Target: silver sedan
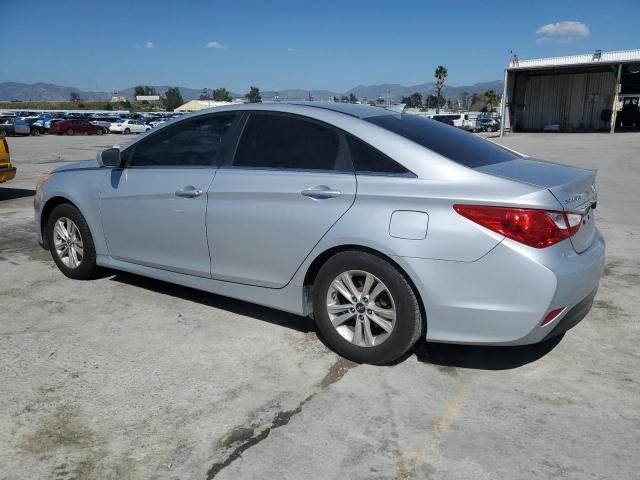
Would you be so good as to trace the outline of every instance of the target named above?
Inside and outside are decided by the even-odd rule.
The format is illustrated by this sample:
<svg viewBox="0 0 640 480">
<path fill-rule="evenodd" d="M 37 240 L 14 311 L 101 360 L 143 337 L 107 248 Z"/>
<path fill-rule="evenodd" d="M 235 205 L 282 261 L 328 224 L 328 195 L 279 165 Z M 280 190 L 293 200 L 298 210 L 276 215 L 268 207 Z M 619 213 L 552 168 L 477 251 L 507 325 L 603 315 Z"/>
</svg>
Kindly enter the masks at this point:
<svg viewBox="0 0 640 480">
<path fill-rule="evenodd" d="M 595 225 L 596 194 L 595 172 L 532 159 L 450 126 L 411 114 L 360 105 L 310 103 L 306 104 L 253 104 L 219 108 L 188 115 L 144 134 L 122 148 L 104 150 L 95 159 L 67 165 L 44 177 L 37 187 L 35 206 L 37 235 L 64 275 L 77 279 L 91 278 L 102 267 L 130 272 L 315 318 L 319 334 L 339 353 L 358 362 L 382 364 L 397 360 L 419 340 L 472 344 L 517 345 L 539 342 L 569 330 L 589 312 L 604 264 L 604 241 Z"/>
</svg>

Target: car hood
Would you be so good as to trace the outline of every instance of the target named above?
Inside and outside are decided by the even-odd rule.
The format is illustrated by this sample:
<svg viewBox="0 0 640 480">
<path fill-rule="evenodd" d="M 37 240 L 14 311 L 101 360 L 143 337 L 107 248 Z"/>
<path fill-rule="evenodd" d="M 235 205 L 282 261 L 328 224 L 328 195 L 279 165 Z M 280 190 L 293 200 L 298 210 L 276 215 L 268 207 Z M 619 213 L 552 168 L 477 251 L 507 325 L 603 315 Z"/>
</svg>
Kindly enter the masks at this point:
<svg viewBox="0 0 640 480">
<path fill-rule="evenodd" d="M 80 170 L 89 170 L 94 169 L 101 168 L 98 163 L 96 159 L 91 160 L 86 160 L 68 163 L 53 170 L 53 172 L 75 171 Z"/>
</svg>

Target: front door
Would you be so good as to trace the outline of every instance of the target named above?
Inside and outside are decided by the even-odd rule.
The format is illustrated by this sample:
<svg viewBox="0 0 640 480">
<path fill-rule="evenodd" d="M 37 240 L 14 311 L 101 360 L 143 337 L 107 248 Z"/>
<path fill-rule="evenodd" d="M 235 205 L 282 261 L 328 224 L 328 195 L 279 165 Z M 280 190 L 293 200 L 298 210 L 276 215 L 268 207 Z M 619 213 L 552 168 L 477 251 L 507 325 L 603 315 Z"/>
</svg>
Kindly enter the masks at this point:
<svg viewBox="0 0 640 480">
<path fill-rule="evenodd" d="M 215 175 L 223 140 L 235 118 L 235 114 L 217 114 L 198 117 L 180 122 L 163 129 L 123 151 L 125 168 L 112 170 L 105 180 L 100 202 L 103 225 L 109 254 L 115 259 L 176 272 L 206 277 L 210 276 L 210 259 L 206 231 L 205 216 L 207 205 L 207 192 Z"/>
<path fill-rule="evenodd" d="M 212 277 L 221 280 L 275 288 L 285 286 L 315 246 L 336 221 L 349 209 L 355 200 L 356 180 L 347 151 L 343 135 L 329 126 L 297 116 L 268 113 L 255 113 L 250 115 L 244 130 L 232 165 L 221 168 L 216 175 L 209 191 L 209 204 L 207 210 L 207 228 L 212 261 Z"/>
</svg>

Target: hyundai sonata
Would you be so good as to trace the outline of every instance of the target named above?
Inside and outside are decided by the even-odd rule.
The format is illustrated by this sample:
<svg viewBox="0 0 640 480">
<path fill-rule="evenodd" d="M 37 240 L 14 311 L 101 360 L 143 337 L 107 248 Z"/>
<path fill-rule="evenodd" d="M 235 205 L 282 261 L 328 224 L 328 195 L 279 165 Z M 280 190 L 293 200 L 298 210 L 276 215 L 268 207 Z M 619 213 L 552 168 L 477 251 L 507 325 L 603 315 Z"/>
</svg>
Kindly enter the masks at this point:
<svg viewBox="0 0 640 480">
<path fill-rule="evenodd" d="M 431 341 L 469 344 L 518 345 L 539 342 L 568 330 L 587 314 L 595 296 L 604 262 L 604 241 L 595 225 L 596 193 L 595 172 L 529 158 L 465 132 L 420 116 L 380 108 L 346 104 L 292 104 L 234 105 L 191 114 L 144 134 L 121 148 L 102 151 L 92 160 L 66 165 L 45 176 L 36 189 L 35 212 L 38 237 L 64 275 L 76 279 L 90 279 L 100 267 L 126 271 L 314 318 L 321 336 L 339 353 L 358 362 L 384 364 L 399 358 L 421 337 Z"/>
</svg>

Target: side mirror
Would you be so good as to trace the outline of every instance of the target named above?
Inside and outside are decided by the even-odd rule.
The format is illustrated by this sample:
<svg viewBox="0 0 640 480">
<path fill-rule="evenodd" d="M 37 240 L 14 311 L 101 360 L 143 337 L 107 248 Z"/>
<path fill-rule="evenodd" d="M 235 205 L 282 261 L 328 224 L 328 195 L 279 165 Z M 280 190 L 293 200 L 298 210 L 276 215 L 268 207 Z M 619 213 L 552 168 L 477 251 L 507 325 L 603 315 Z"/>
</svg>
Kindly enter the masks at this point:
<svg viewBox="0 0 640 480">
<path fill-rule="evenodd" d="M 117 148 L 110 148 L 97 153 L 97 160 L 100 166 L 105 167 L 112 168 L 116 168 L 121 166 L 121 159 L 120 150 Z"/>
</svg>

